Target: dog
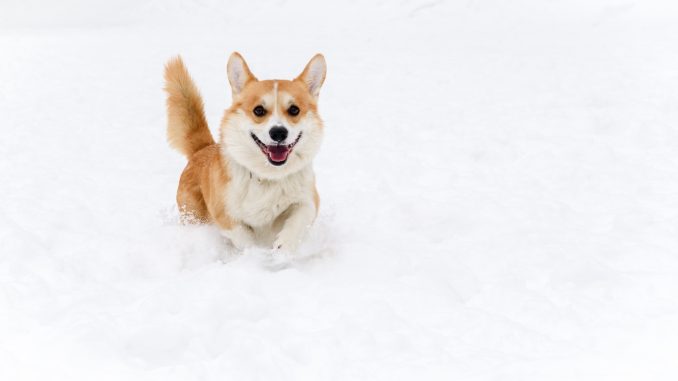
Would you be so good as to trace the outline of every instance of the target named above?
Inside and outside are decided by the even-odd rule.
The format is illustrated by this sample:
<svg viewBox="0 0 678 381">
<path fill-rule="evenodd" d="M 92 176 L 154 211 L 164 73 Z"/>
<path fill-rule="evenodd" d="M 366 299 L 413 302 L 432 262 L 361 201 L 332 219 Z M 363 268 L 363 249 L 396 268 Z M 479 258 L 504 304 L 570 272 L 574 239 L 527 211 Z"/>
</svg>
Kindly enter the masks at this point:
<svg viewBox="0 0 678 381">
<path fill-rule="evenodd" d="M 318 112 L 318 96 L 326 76 L 326 62 L 322 54 L 316 54 L 294 80 L 257 80 L 241 55 L 235 51 L 228 60 L 227 73 L 232 92 L 232 105 L 225 111 L 221 121 L 219 143 L 215 142 L 206 121 L 202 99 L 180 56 L 173 58 L 166 64 L 164 74 L 167 97 L 167 136 L 170 146 L 182 153 L 189 160 L 180 177 L 176 199 L 183 221 L 216 224 L 220 231 L 238 250 L 253 246 L 267 246 L 276 251 L 295 252 L 317 216 L 319 200 L 312 163 L 321 145 L 324 126 Z"/>
</svg>

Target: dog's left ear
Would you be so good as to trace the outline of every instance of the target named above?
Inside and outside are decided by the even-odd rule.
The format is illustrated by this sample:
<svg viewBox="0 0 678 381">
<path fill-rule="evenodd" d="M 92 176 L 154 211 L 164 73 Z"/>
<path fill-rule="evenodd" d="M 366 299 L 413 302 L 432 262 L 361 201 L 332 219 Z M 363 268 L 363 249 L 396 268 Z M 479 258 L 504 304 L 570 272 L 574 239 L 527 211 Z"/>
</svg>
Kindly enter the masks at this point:
<svg viewBox="0 0 678 381">
<path fill-rule="evenodd" d="M 303 71 L 295 80 L 303 82 L 306 86 L 313 97 L 317 99 L 318 98 L 320 89 L 325 79 L 326 73 L 326 62 L 324 56 L 321 54 L 316 54 L 308 63 Z"/>
</svg>

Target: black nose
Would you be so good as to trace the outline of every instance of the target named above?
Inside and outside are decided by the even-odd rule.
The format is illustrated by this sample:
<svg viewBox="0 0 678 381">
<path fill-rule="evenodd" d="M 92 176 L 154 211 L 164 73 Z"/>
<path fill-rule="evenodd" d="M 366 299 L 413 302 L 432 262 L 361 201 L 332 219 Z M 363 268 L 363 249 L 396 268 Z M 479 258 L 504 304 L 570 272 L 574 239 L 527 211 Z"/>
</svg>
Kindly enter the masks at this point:
<svg viewBox="0 0 678 381">
<path fill-rule="evenodd" d="M 275 126 L 270 129 L 269 134 L 272 140 L 273 140 L 277 142 L 281 142 L 285 140 L 287 138 L 288 134 L 288 130 L 284 127 L 279 126 Z"/>
</svg>

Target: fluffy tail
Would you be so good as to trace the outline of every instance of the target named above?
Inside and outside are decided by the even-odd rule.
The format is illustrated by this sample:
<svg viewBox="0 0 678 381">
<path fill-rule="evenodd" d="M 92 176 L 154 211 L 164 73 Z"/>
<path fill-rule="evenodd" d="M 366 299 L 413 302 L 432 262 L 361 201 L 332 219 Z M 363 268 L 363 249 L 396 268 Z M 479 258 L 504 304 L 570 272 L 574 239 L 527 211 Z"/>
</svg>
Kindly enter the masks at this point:
<svg viewBox="0 0 678 381">
<path fill-rule="evenodd" d="M 215 142 L 209 130 L 205 116 L 203 102 L 199 92 L 182 61 L 181 57 L 177 56 L 169 61 L 165 67 L 165 90 L 168 94 L 167 101 L 167 110 L 168 120 L 167 137 L 170 145 L 189 158 L 196 152 L 205 147 L 214 144 Z"/>
</svg>

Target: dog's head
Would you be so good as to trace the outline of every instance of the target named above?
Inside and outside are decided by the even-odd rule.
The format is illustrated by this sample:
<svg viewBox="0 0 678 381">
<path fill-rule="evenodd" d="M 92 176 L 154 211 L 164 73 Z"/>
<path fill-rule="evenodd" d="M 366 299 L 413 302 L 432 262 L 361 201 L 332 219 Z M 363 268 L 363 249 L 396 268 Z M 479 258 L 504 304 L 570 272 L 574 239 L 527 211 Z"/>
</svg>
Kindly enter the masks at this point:
<svg viewBox="0 0 678 381">
<path fill-rule="evenodd" d="M 222 146 L 228 156 L 260 177 L 272 179 L 278 179 L 298 171 L 309 164 L 318 151 L 323 136 L 323 126 L 317 110 L 319 91 L 325 79 L 326 65 L 324 57 L 318 54 L 311 59 L 301 74 L 293 80 L 258 80 L 251 72 L 240 54 L 234 52 L 229 60 L 227 69 L 233 95 L 233 104 L 225 113 L 221 126 Z"/>
</svg>

